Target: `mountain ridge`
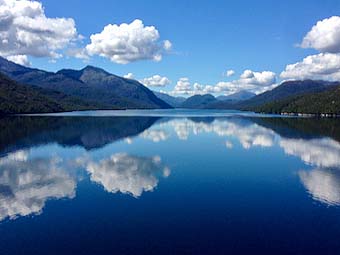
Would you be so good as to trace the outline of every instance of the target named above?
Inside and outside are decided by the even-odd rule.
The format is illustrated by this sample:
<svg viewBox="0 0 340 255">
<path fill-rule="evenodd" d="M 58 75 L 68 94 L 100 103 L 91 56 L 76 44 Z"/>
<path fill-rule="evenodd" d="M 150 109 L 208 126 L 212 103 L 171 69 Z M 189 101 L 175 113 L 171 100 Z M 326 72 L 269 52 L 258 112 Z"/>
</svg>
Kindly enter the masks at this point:
<svg viewBox="0 0 340 255">
<path fill-rule="evenodd" d="M 33 85 L 44 88 L 55 90 L 71 96 L 75 96 L 84 100 L 93 101 L 116 108 L 125 109 L 143 109 L 166 108 L 172 108 L 168 104 L 155 96 L 152 91 L 137 81 L 123 78 L 112 74 L 100 68 L 88 66 L 80 70 L 67 69 L 63 69 L 55 73 L 33 68 L 26 67 L 19 65 L 0 57 L 0 71 L 14 80 L 22 84 L 29 85 Z"/>
<path fill-rule="evenodd" d="M 20 84 L 0 72 L 0 115 L 24 113 L 40 113 L 57 112 L 77 110 L 84 110 L 105 108 L 105 106 L 93 103 L 94 102 L 86 102 L 76 98 L 67 95 L 57 91 L 42 88 L 34 86 L 29 86 Z"/>
</svg>

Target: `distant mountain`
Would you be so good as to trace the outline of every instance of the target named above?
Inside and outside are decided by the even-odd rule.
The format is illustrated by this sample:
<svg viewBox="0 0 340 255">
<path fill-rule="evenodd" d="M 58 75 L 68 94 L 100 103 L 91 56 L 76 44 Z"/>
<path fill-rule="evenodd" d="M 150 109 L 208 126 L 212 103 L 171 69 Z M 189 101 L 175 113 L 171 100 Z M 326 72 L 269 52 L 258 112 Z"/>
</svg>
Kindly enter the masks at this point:
<svg viewBox="0 0 340 255">
<path fill-rule="evenodd" d="M 22 85 L 14 81 L 0 73 L 0 114 L 29 113 L 55 112 L 76 110 L 95 109 L 101 108 L 101 105 L 91 104 L 64 94 L 60 92 L 33 86 Z"/>
<path fill-rule="evenodd" d="M 89 101 L 95 102 L 108 107 L 123 108 L 170 108 L 171 106 L 155 96 L 149 89 L 137 81 L 116 76 L 96 67 L 88 66 L 81 70 L 73 70 L 69 69 L 61 70 L 56 73 L 25 67 L 14 63 L 0 57 L 0 71 L 15 80 L 23 84 L 27 84 L 55 90 Z"/>
<path fill-rule="evenodd" d="M 221 101 L 227 101 L 225 100 L 236 101 L 242 101 L 247 100 L 255 96 L 256 96 L 256 94 L 245 90 L 243 90 L 236 93 L 226 96 L 218 96 L 217 99 Z"/>
<path fill-rule="evenodd" d="M 333 86 L 329 87 L 326 91 L 315 93 L 310 93 L 303 95 L 292 97 L 268 103 L 260 106 L 254 107 L 254 110 L 258 112 L 273 113 L 296 113 L 319 114 L 340 114 L 340 85 L 338 86 Z"/>
<path fill-rule="evenodd" d="M 324 91 L 330 88 L 332 86 L 340 84 L 336 82 L 319 81 L 309 80 L 304 80 L 302 81 L 290 81 L 284 82 L 280 85 L 272 90 L 265 92 L 254 97 L 248 100 L 241 102 L 236 106 L 238 109 L 242 109 L 251 110 L 255 107 L 280 100 L 281 100 L 296 96 L 303 95 L 310 93 L 316 93 Z"/>
<path fill-rule="evenodd" d="M 213 103 L 218 101 L 213 95 L 209 94 L 204 94 L 206 95 L 195 95 L 191 97 L 190 97 L 183 102 L 180 107 L 182 108 L 201 109 L 206 108 Z"/>
<path fill-rule="evenodd" d="M 159 98 L 171 106 L 177 108 L 175 107 L 180 107 L 182 103 L 187 99 L 183 97 L 175 97 L 168 95 L 169 94 L 153 91 L 154 94 Z"/>
</svg>

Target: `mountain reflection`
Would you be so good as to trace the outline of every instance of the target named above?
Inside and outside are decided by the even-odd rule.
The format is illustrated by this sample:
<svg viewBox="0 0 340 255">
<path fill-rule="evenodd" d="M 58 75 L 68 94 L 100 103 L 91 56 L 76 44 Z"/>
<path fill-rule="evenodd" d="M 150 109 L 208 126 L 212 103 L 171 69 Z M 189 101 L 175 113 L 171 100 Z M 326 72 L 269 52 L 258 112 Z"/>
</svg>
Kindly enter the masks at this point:
<svg viewBox="0 0 340 255">
<path fill-rule="evenodd" d="M 110 117 L 24 117 L 9 117 L 0 119 L 0 150 L 10 150 L 19 148 L 24 148 L 51 143 L 57 143 L 63 146 L 80 146 L 88 150 L 100 148 L 106 145 L 127 137 L 132 137 L 137 135 L 147 129 L 155 123 L 158 118 L 128 117 L 118 117 L 114 118 Z"/>
<path fill-rule="evenodd" d="M 75 170 L 87 173 L 91 181 L 102 186 L 106 192 L 128 194 L 138 198 L 145 192 L 152 191 L 158 186 L 160 179 L 170 176 L 170 170 L 164 162 L 169 149 L 176 151 L 179 141 L 188 141 L 192 139 L 201 139 L 204 134 L 214 135 L 221 140 L 225 150 L 246 150 L 250 152 L 256 148 L 260 148 L 262 153 L 275 147 L 290 157 L 298 157 L 306 166 L 305 170 L 296 169 L 299 179 L 306 190 L 314 200 L 330 205 L 340 204 L 340 124 L 338 120 L 329 120 L 231 117 L 225 118 L 169 118 L 139 117 L 8 117 L 0 120 L 1 131 L 0 136 L 0 220 L 41 213 L 47 200 L 68 199 L 76 199 L 77 178 L 73 174 Z M 154 150 L 145 150 L 151 143 Z M 170 146 L 161 146 L 173 142 Z M 208 138 L 203 142 L 211 142 Z M 196 155 L 202 157 L 208 155 Z"/>
</svg>

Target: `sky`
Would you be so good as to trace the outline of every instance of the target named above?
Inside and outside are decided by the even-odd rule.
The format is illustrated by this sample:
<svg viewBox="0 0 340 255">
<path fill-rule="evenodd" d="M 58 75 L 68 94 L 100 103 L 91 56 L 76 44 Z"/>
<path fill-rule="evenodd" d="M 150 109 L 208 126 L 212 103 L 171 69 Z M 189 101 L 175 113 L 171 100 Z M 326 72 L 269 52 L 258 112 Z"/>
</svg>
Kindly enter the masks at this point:
<svg viewBox="0 0 340 255">
<path fill-rule="evenodd" d="M 80 69 L 88 65 L 97 66 L 117 75 L 138 80 L 153 90 L 163 91 L 173 95 L 189 95 L 211 93 L 217 95 L 234 93 L 244 90 L 259 93 L 273 88 L 285 80 L 302 79 L 340 80 L 340 0 L 303 0 L 271 1 L 267 0 L 219 1 L 176 1 L 126 0 L 122 1 L 108 0 L 93 1 L 75 0 L 44 0 L 40 1 L 18 0 L 0 0 L 0 55 L 20 64 L 51 71 L 55 71 L 65 68 Z"/>
</svg>

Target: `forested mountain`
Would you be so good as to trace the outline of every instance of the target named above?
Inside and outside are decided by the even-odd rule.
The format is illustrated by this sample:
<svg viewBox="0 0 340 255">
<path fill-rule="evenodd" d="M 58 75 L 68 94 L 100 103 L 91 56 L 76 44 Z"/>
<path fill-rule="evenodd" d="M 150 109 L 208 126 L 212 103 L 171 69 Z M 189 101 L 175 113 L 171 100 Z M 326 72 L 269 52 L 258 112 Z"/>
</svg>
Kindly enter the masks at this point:
<svg viewBox="0 0 340 255">
<path fill-rule="evenodd" d="M 153 92 L 137 81 L 120 77 L 109 73 L 99 68 L 88 66 L 81 70 L 62 70 L 56 73 L 26 67 L 19 65 L 0 57 L 0 71 L 15 80 L 22 84 L 33 85 L 54 90 L 59 91 L 65 94 L 80 98 L 87 101 L 91 101 L 111 107 L 124 109 L 129 108 L 169 108 L 169 105 L 154 95 Z"/>
<path fill-rule="evenodd" d="M 102 105 L 86 102 L 81 100 L 64 94 L 60 92 L 33 86 L 28 86 L 20 84 L 0 73 L 0 114 L 27 113 L 57 112 L 64 111 L 95 109 L 106 108 Z"/>
<path fill-rule="evenodd" d="M 182 103 L 180 107 L 183 108 L 188 108 L 201 109 L 206 108 L 211 104 L 218 101 L 213 95 L 209 94 L 204 94 L 206 95 L 195 95 L 188 98 Z"/>
<path fill-rule="evenodd" d="M 227 101 L 225 100 L 232 101 L 242 101 L 247 100 L 255 96 L 256 96 L 256 94 L 248 91 L 243 90 L 238 92 L 237 92 L 233 94 L 226 96 L 220 96 L 216 97 L 218 100 L 223 101 Z"/>
<path fill-rule="evenodd" d="M 154 94 L 159 98 L 170 105 L 170 106 L 175 107 L 180 107 L 182 103 L 187 99 L 183 97 L 176 97 L 168 95 L 169 94 L 153 91 Z"/>
<path fill-rule="evenodd" d="M 325 91 L 317 93 L 312 93 L 299 96 L 292 97 L 272 102 L 253 108 L 253 110 L 258 112 L 273 113 L 296 113 L 319 114 L 340 114 L 340 86 L 333 86 Z"/>
<path fill-rule="evenodd" d="M 244 101 L 236 106 L 240 109 L 251 109 L 254 107 L 291 97 L 312 93 L 316 93 L 324 91 L 330 88 L 330 86 L 338 85 L 339 83 L 335 82 L 319 81 L 309 80 L 305 80 L 301 81 L 297 80 L 295 81 L 287 81 L 283 83 L 277 87 L 271 90 L 258 95 L 248 100 Z"/>
</svg>

